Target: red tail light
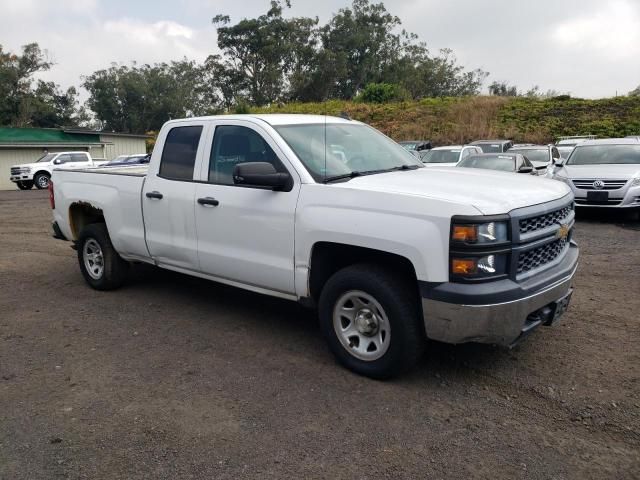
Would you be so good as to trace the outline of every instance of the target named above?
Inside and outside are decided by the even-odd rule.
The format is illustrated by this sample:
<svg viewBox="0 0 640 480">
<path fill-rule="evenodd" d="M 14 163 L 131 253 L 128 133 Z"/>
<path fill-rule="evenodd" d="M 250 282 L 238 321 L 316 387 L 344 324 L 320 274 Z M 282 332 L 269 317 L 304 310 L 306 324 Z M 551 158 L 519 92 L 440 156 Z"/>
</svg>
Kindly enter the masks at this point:
<svg viewBox="0 0 640 480">
<path fill-rule="evenodd" d="M 49 196 L 49 200 L 51 208 L 51 209 L 55 209 L 55 200 L 53 183 L 50 179 L 48 187 Z"/>
</svg>

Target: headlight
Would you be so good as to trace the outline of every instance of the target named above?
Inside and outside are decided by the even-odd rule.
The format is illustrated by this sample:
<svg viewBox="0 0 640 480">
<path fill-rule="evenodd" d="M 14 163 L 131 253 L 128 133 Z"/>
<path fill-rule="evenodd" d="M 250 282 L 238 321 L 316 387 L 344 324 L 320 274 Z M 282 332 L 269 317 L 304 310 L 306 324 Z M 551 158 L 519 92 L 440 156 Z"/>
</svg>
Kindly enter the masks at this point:
<svg viewBox="0 0 640 480">
<path fill-rule="evenodd" d="M 473 279 L 489 278 L 506 274 L 507 270 L 507 254 L 493 254 L 475 257 L 467 256 L 463 257 L 457 253 L 453 253 L 451 259 L 451 276 L 456 278 Z"/>
<path fill-rule="evenodd" d="M 633 178 L 630 186 L 632 187 L 640 185 L 640 177 L 637 177 Z"/>
<path fill-rule="evenodd" d="M 479 245 L 486 245 L 503 243 L 509 240 L 508 235 L 508 227 L 507 222 L 501 221 L 496 222 L 478 223 L 456 223 L 452 224 L 451 235 L 451 239 L 452 243 Z"/>
</svg>

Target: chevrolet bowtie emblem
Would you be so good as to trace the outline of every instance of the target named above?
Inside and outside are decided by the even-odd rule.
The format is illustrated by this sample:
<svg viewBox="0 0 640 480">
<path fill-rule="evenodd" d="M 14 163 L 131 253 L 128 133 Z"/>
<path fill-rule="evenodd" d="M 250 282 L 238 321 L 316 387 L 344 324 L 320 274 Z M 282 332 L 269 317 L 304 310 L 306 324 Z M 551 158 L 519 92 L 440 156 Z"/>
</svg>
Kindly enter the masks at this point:
<svg viewBox="0 0 640 480">
<path fill-rule="evenodd" d="M 566 224 L 561 224 L 559 229 L 557 230 L 556 234 L 556 238 L 561 239 L 565 239 L 568 237 L 569 231 L 569 226 Z"/>
</svg>

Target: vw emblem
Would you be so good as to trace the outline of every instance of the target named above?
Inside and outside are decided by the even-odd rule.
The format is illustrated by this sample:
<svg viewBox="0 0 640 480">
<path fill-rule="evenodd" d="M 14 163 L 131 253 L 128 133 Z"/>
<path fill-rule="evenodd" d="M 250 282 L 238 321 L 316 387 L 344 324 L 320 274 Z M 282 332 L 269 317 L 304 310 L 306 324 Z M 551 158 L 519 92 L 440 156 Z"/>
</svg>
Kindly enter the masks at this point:
<svg viewBox="0 0 640 480">
<path fill-rule="evenodd" d="M 604 182 L 601 180 L 595 180 L 592 185 L 594 189 L 598 189 L 598 190 L 603 188 L 604 186 Z"/>
</svg>

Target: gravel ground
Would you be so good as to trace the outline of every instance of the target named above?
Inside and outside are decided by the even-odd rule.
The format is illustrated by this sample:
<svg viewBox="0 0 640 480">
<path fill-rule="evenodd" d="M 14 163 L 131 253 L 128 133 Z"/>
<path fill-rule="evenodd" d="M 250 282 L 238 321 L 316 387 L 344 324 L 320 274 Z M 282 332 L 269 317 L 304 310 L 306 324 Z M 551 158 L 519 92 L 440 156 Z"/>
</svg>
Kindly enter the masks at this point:
<svg viewBox="0 0 640 480">
<path fill-rule="evenodd" d="M 324 344 L 313 314 L 292 303 L 145 266 L 135 267 L 128 285 L 116 292 L 97 292 L 84 285 L 71 244 L 54 240 L 49 233 L 50 213 L 45 191 L 0 192 L 0 479 L 108 478 L 119 479 L 166 478 L 452 478 L 615 479 L 640 478 L 640 224 L 615 214 L 580 215 L 576 231 L 582 254 L 572 306 L 558 327 L 540 329 L 512 351 L 485 346 L 432 344 L 417 369 L 394 381 L 380 382 L 359 377 L 337 366 Z"/>
</svg>

